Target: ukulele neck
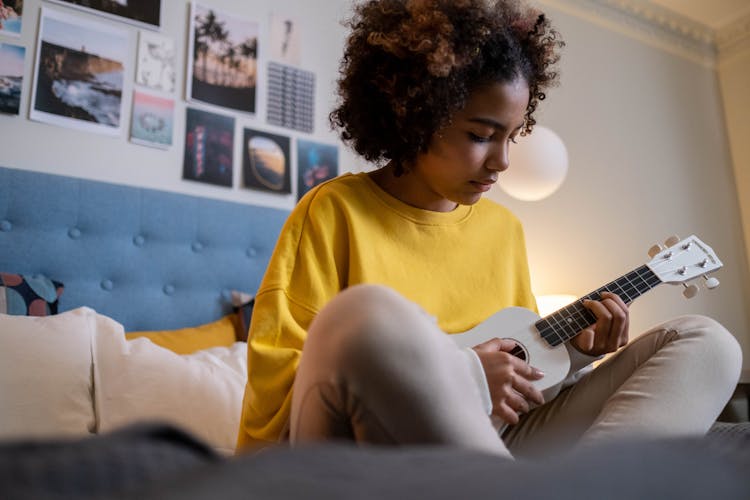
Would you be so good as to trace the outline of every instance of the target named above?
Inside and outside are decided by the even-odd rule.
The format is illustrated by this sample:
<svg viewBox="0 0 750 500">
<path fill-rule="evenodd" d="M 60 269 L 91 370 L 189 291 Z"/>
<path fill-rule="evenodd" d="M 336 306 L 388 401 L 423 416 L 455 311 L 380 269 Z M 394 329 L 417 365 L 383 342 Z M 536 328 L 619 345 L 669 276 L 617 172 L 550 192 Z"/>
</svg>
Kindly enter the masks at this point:
<svg viewBox="0 0 750 500">
<path fill-rule="evenodd" d="M 585 299 L 600 300 L 602 292 L 610 292 L 616 294 L 629 304 L 638 297 L 662 283 L 660 279 L 647 265 L 643 265 L 566 306 L 537 321 L 534 325 L 545 341 L 551 346 L 557 346 L 575 337 L 580 331 L 596 322 L 596 316 L 582 304 Z"/>
</svg>

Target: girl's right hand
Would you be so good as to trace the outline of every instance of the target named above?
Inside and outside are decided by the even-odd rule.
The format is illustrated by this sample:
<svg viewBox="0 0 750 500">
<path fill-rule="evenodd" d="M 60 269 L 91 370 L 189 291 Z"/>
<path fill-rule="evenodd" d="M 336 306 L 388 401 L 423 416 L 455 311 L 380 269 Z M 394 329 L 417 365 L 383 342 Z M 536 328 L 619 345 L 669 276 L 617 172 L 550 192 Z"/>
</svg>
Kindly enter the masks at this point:
<svg viewBox="0 0 750 500">
<path fill-rule="evenodd" d="M 539 370 L 529 365 L 525 361 L 510 353 L 516 346 L 516 342 L 509 339 L 495 338 L 473 347 L 481 362 L 487 379 L 493 406 L 493 414 L 507 423 L 512 425 L 518 423 L 520 414 L 528 412 L 530 408 L 530 402 L 540 405 L 545 403 L 541 392 L 534 387 L 531 382 L 542 378 L 544 374 Z"/>
</svg>

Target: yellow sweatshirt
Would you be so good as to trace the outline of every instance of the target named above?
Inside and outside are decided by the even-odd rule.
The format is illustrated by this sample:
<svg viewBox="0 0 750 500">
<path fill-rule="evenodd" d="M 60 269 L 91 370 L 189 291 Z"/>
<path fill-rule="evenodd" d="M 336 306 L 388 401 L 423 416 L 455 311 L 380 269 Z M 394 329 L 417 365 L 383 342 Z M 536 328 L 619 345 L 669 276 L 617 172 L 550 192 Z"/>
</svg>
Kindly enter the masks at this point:
<svg viewBox="0 0 750 500">
<path fill-rule="evenodd" d="M 386 193 L 364 173 L 343 175 L 318 186 L 305 195 L 292 212 L 284 226 L 256 297 L 248 343 L 248 381 L 245 392 L 238 441 L 238 449 L 256 442 L 274 442 L 285 437 L 291 404 L 292 386 L 309 324 L 318 311 L 341 290 L 359 283 L 383 284 L 393 288 L 437 318 L 439 326 L 447 333 L 464 332 L 503 308 L 514 305 L 536 309 L 531 290 L 522 228 L 516 217 L 505 208 L 485 198 L 471 206 L 459 206 L 451 212 L 433 212 L 412 207 Z"/>
</svg>

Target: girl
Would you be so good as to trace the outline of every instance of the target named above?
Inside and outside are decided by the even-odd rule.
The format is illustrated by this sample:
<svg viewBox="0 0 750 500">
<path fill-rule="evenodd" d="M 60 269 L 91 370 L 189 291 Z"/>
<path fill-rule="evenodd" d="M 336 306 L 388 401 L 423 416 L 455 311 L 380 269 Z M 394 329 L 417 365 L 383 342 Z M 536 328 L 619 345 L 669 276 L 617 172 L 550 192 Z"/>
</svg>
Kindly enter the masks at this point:
<svg viewBox="0 0 750 500">
<path fill-rule="evenodd" d="M 545 15 L 510 0 L 371 0 L 357 6 L 341 67 L 338 106 L 330 116 L 345 142 L 380 168 L 368 173 L 343 175 L 315 188 L 300 201 L 284 227 L 257 296 L 250 332 L 247 383 L 238 446 L 290 439 L 292 443 L 340 439 L 379 444 L 428 443 L 461 446 L 503 455 L 526 455 L 629 434 L 684 434 L 705 432 L 728 400 L 740 371 L 739 347 L 732 335 L 711 319 L 693 316 L 669 322 L 629 342 L 627 305 L 613 293 L 585 304 L 598 320 L 566 345 L 573 361 L 567 388 L 548 403 L 531 383 L 545 375 L 510 353 L 515 343 L 497 338 L 463 351 L 446 334 L 466 331 L 505 306 L 536 308 L 529 281 L 523 233 L 518 220 L 506 209 L 482 197 L 509 166 L 509 151 L 516 136 L 533 131 L 534 111 L 557 76 L 555 66 L 562 43 Z M 621 351 L 593 371 L 577 373 L 601 355 Z M 497 431 L 511 424 L 501 437 Z"/>
</svg>

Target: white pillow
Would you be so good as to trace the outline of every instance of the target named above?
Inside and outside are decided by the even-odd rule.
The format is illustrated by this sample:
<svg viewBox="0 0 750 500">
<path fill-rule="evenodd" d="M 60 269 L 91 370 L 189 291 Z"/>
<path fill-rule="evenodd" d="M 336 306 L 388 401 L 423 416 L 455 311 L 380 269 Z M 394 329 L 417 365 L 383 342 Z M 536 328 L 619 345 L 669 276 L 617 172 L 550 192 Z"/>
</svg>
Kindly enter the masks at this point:
<svg viewBox="0 0 750 500">
<path fill-rule="evenodd" d="M 91 343 L 96 323 L 95 312 L 87 308 L 81 308 L 55 315 L 41 317 L 19 316 L 0 314 L 0 439 L 34 438 L 87 435 L 95 430 L 95 418 L 92 399 L 92 364 Z"/>
<path fill-rule="evenodd" d="M 169 422 L 191 432 L 225 454 L 234 453 L 247 374 L 247 344 L 239 342 L 229 347 L 215 347 L 187 355 L 179 355 L 144 338 L 126 341 L 122 325 L 109 318 L 99 315 L 97 333 L 94 343 L 94 368 L 96 409 L 99 421 L 99 432 L 106 432 L 137 421 L 158 420 Z"/>
</svg>

